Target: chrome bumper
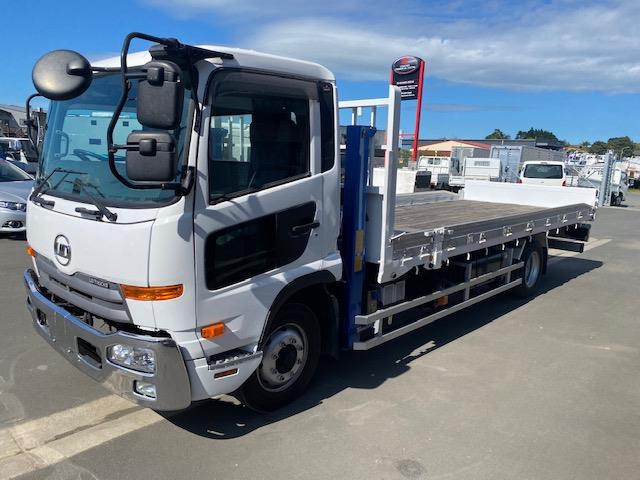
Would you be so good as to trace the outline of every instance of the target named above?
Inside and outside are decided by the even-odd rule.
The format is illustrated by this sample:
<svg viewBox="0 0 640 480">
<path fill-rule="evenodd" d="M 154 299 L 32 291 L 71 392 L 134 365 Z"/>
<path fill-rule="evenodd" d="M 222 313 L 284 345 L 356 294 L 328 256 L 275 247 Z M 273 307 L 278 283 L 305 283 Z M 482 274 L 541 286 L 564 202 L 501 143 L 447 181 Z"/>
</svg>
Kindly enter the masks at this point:
<svg viewBox="0 0 640 480">
<path fill-rule="evenodd" d="M 24 274 L 24 280 L 27 292 L 27 306 L 31 314 L 35 330 L 55 349 L 80 370 L 102 384 L 115 393 L 143 406 L 158 410 L 179 410 L 188 407 L 191 402 L 191 387 L 184 360 L 176 343 L 171 339 L 119 332 L 108 334 L 96 330 L 45 297 L 40 290 L 35 272 L 28 270 Z M 152 374 L 137 372 L 110 363 L 107 357 L 107 347 L 117 344 L 125 344 L 154 350 L 156 362 L 156 372 Z M 154 399 L 137 394 L 134 389 L 136 380 L 156 385 L 156 398 Z"/>
</svg>

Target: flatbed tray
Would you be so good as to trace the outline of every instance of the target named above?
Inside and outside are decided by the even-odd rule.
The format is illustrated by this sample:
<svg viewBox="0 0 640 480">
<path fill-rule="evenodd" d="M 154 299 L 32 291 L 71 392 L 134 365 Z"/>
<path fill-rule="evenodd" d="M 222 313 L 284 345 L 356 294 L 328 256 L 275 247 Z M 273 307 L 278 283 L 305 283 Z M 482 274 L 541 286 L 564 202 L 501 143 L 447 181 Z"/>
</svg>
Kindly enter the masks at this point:
<svg viewBox="0 0 640 480">
<path fill-rule="evenodd" d="M 395 213 L 395 235 L 391 238 L 392 260 L 406 266 L 424 263 L 425 259 L 430 259 L 429 263 L 436 267 L 449 258 L 491 246 L 498 245 L 527 236 L 593 220 L 594 208 L 586 204 L 577 204 L 551 208 L 505 203 L 498 203 L 470 200 L 453 200 L 440 202 L 411 204 L 397 206 Z"/>
<path fill-rule="evenodd" d="M 511 217 L 517 217 L 521 215 L 551 210 L 547 208 L 512 204 L 497 203 L 467 200 L 455 200 L 438 202 L 396 206 L 395 230 L 399 232 L 423 232 L 444 227 L 451 227 L 469 224 L 479 225 L 496 220 L 501 224 L 509 222 Z"/>
</svg>

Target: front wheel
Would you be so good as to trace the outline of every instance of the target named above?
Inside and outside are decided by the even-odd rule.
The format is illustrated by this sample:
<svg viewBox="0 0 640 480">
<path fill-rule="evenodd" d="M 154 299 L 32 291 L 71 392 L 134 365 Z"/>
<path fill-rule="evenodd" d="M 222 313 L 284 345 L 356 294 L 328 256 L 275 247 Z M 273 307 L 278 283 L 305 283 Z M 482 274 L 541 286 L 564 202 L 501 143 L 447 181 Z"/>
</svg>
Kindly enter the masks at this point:
<svg viewBox="0 0 640 480">
<path fill-rule="evenodd" d="M 279 311 L 265 336 L 262 348 L 263 352 L 262 362 L 241 388 L 240 397 L 247 406 L 258 411 L 271 411 L 283 406 L 302 394 L 311 381 L 316 369 L 320 353 L 320 330 L 316 316 L 306 305 L 295 303 L 286 305 Z"/>
</svg>

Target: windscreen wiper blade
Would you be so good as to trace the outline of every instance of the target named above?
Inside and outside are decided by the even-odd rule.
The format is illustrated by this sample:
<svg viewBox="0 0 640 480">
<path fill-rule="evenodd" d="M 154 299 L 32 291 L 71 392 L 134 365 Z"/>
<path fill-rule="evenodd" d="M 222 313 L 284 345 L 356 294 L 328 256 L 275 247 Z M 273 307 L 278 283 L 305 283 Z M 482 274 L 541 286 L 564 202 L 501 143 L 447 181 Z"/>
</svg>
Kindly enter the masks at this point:
<svg viewBox="0 0 640 480">
<path fill-rule="evenodd" d="M 103 202 L 86 190 L 86 187 L 92 187 L 99 193 L 98 188 L 91 184 L 84 182 L 79 178 L 75 178 L 73 184 L 78 186 L 80 191 L 84 193 L 94 206 L 98 209 L 97 212 L 92 212 L 82 207 L 78 207 L 74 210 L 79 213 L 91 214 L 98 213 L 102 217 L 106 217 L 109 221 L 114 222 L 116 221 L 118 217 L 117 213 L 113 212 L 106 207 Z"/>
<path fill-rule="evenodd" d="M 49 190 L 48 184 L 48 180 L 56 173 L 60 172 L 65 174 L 65 176 L 72 173 L 75 174 L 83 174 L 83 172 L 79 172 L 71 170 L 60 168 L 62 167 L 56 167 L 42 180 L 36 186 L 30 196 L 29 199 L 35 203 L 39 203 L 42 205 L 46 201 L 40 199 L 40 196 Z M 46 202 L 47 205 L 53 206 L 50 202 Z"/>
</svg>

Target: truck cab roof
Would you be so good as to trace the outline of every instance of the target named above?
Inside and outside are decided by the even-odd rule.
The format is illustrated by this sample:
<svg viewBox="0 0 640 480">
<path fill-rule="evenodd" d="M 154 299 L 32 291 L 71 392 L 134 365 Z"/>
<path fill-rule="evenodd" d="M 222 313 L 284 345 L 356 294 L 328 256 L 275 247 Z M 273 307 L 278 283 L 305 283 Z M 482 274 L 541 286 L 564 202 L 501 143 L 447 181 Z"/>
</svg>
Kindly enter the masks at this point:
<svg viewBox="0 0 640 480">
<path fill-rule="evenodd" d="M 331 82 L 335 82 L 335 77 L 331 71 L 319 64 L 302 60 L 259 52 L 252 50 L 209 45 L 197 45 L 201 48 L 233 55 L 233 59 L 226 59 L 214 58 L 202 60 L 220 66 L 236 68 L 247 68 L 268 71 L 272 71 Z M 133 67 L 143 65 L 151 60 L 151 54 L 147 51 L 130 53 L 127 57 L 128 66 Z M 109 68 L 120 68 L 120 56 L 97 61 L 91 63 L 95 66 Z"/>
</svg>

